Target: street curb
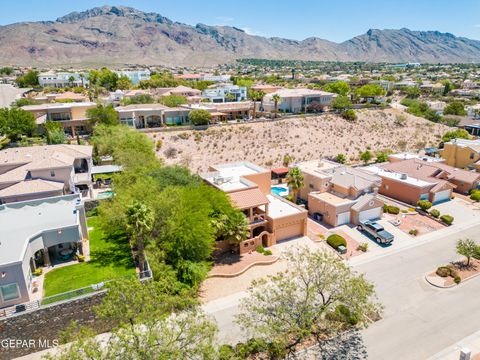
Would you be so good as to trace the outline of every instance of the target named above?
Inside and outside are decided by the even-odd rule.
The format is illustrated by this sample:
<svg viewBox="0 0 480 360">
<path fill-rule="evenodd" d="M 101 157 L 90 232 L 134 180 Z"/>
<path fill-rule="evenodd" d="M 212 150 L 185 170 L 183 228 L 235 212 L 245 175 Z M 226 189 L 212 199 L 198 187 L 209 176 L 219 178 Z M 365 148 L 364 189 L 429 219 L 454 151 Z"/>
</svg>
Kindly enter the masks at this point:
<svg viewBox="0 0 480 360">
<path fill-rule="evenodd" d="M 430 281 L 429 281 L 428 277 L 430 273 L 426 273 L 424 276 L 424 277 L 427 282 L 428 283 L 433 286 L 442 289 L 446 289 L 455 287 L 460 285 L 476 277 L 480 276 L 480 272 L 478 273 L 464 279 L 463 278 L 459 284 L 456 284 L 456 283 L 446 286 L 442 286 L 435 284 Z M 440 278 L 442 277 L 436 276 Z"/>
<path fill-rule="evenodd" d="M 261 261 L 259 261 L 255 262 L 249 265 L 240 271 L 235 273 L 220 273 L 209 275 L 208 274 L 207 278 L 231 278 L 236 277 L 244 273 L 251 268 L 255 266 L 263 266 L 270 265 L 278 261 L 279 257 L 278 256 L 271 260 Z"/>
</svg>

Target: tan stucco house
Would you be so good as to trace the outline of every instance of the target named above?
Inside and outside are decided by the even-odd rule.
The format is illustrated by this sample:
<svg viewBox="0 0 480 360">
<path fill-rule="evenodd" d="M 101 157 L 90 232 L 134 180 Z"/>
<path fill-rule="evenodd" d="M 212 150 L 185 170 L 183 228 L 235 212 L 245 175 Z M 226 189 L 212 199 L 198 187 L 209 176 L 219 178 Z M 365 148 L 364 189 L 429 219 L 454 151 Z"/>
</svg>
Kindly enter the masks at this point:
<svg viewBox="0 0 480 360">
<path fill-rule="evenodd" d="M 250 231 L 250 238 L 240 243 L 240 253 L 254 251 L 258 245 L 267 247 L 275 244 L 280 241 L 290 238 L 307 235 L 307 211 L 300 207 L 286 200 L 271 193 L 271 171 L 247 162 L 239 162 L 211 166 L 208 173 L 200 175 L 207 183 L 227 193 L 234 206 L 242 210 L 248 220 Z M 231 246 L 217 241 L 217 247 L 221 250 L 228 250 Z"/>
<path fill-rule="evenodd" d="M 380 218 L 382 214 L 383 203 L 376 195 L 381 183 L 381 178 L 350 167 L 326 160 L 314 161 L 301 162 L 292 166 L 301 169 L 304 176 L 304 185 L 299 191 L 299 197 L 308 202 L 308 211 L 310 216 L 329 225 L 334 226 L 351 223 L 358 224 L 359 221 L 372 220 Z"/>
</svg>

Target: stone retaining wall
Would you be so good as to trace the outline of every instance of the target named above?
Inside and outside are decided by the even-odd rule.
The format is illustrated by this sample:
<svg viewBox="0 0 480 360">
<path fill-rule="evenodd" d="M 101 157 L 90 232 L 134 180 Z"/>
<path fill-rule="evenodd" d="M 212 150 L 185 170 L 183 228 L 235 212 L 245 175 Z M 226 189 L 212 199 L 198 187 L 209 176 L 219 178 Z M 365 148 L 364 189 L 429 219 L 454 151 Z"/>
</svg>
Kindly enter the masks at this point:
<svg viewBox="0 0 480 360">
<path fill-rule="evenodd" d="M 93 307 L 100 304 L 105 293 L 97 293 L 93 295 L 71 301 L 55 304 L 40 308 L 34 311 L 18 314 L 8 318 L 0 320 L 0 360 L 12 359 L 55 346 L 61 334 L 72 322 L 76 322 L 78 325 L 87 326 L 99 333 L 107 332 L 113 327 L 112 323 L 98 320 L 93 311 Z"/>
</svg>

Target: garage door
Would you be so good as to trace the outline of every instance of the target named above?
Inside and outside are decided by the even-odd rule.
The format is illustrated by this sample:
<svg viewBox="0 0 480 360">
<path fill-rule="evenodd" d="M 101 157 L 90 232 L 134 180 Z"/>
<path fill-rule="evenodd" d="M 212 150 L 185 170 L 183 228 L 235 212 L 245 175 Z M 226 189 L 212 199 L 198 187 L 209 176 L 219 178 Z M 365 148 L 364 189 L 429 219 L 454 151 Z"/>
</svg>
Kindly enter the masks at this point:
<svg viewBox="0 0 480 360">
<path fill-rule="evenodd" d="M 337 217 L 337 225 L 341 225 L 350 223 L 350 212 L 345 212 L 347 213 L 338 214 Z"/>
<path fill-rule="evenodd" d="M 298 222 L 290 224 L 289 225 L 280 227 L 275 229 L 276 240 L 277 242 L 295 237 L 303 236 L 303 221 L 299 222 Z"/>
<path fill-rule="evenodd" d="M 435 194 L 433 202 L 434 204 L 442 202 L 447 201 L 450 199 L 451 194 L 451 190 L 444 190 L 446 191 L 441 191 Z"/>
<path fill-rule="evenodd" d="M 361 222 L 363 221 L 376 219 L 381 217 L 381 212 L 383 210 L 379 207 L 380 208 L 375 208 L 363 211 L 359 213 L 359 221 Z"/>
</svg>

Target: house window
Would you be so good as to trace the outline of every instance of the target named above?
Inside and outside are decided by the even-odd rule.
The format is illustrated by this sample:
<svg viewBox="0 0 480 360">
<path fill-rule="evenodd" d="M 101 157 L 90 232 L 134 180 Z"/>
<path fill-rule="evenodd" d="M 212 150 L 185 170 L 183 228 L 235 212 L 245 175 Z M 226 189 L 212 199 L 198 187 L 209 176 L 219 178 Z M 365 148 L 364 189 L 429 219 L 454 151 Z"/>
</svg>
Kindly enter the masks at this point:
<svg viewBox="0 0 480 360">
<path fill-rule="evenodd" d="M 312 183 L 310 183 L 309 186 L 310 189 L 313 189 L 314 187 Z"/>
<path fill-rule="evenodd" d="M 389 188 L 389 187 L 386 183 L 384 186 L 385 190 L 388 190 Z"/>
<path fill-rule="evenodd" d="M 470 159 L 474 159 L 474 153 L 470 153 Z"/>
<path fill-rule="evenodd" d="M 53 177 L 55 177 L 55 171 L 53 170 L 50 171 L 50 176 Z"/>
<path fill-rule="evenodd" d="M 20 295 L 17 283 L 11 283 L 13 284 L 3 285 L 5 286 L 0 286 L 0 291 L 1 297 L 4 302 L 14 300 L 20 298 Z"/>
</svg>

